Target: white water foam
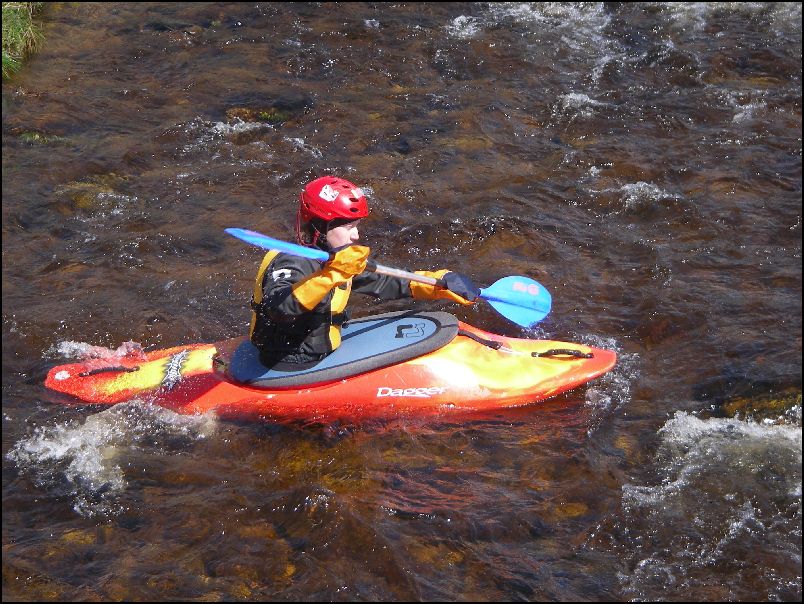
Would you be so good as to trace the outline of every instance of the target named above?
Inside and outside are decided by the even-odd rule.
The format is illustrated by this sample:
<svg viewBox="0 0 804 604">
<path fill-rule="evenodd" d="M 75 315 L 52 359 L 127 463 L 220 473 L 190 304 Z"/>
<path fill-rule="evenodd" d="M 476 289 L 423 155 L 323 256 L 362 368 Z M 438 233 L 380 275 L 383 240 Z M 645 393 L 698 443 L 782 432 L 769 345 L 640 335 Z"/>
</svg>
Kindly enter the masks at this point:
<svg viewBox="0 0 804 604">
<path fill-rule="evenodd" d="M 585 399 L 585 406 L 592 412 L 588 422 L 587 434 L 591 436 L 613 412 L 620 408 L 631 399 L 632 384 L 636 381 L 639 371 L 640 356 L 635 353 L 625 353 L 617 341 L 613 338 L 604 338 L 597 336 L 580 336 L 577 341 L 589 346 L 613 351 L 617 353 L 617 362 L 612 370 L 590 383 L 586 390 Z"/>
<path fill-rule="evenodd" d="M 506 19 L 511 19 L 521 23 L 532 23 L 542 28 L 549 26 L 561 29 L 567 35 L 580 40 L 585 39 L 590 44 L 598 43 L 610 21 L 610 17 L 605 8 L 605 3 L 599 2 L 570 3 L 558 2 L 524 3 L 504 2 L 488 3 L 488 10 L 495 22 L 500 22 Z"/>
<path fill-rule="evenodd" d="M 322 152 L 317 148 L 308 143 L 302 138 L 283 137 L 283 140 L 290 143 L 296 149 L 308 153 L 316 159 L 321 159 L 323 156 Z"/>
<path fill-rule="evenodd" d="M 701 419 L 685 412 L 678 412 L 660 430 L 661 444 L 658 452 L 661 480 L 657 485 L 627 485 L 623 487 L 623 506 L 626 517 L 631 572 L 621 575 L 625 595 L 636 600 L 683 597 L 695 599 L 694 594 L 708 594 L 711 568 L 718 567 L 717 578 L 729 573 L 735 577 L 734 585 L 716 585 L 722 598 L 741 599 L 739 579 L 747 569 L 760 570 L 769 600 L 778 599 L 779 590 L 788 589 L 790 581 L 800 583 L 800 577 L 782 577 L 785 569 L 801 567 L 801 534 L 802 436 L 801 425 L 780 424 L 768 425 L 734 419 Z M 750 590 L 756 588 L 754 577 Z"/>
<path fill-rule="evenodd" d="M 472 17 L 462 15 L 455 18 L 445 29 L 450 36 L 460 39 L 466 39 L 473 38 L 482 28 L 479 20 L 473 17 Z"/>
<path fill-rule="evenodd" d="M 274 127 L 270 124 L 263 122 L 246 122 L 239 118 L 235 118 L 234 123 L 230 124 L 225 122 L 217 122 L 213 124 L 209 131 L 214 135 L 224 137 L 256 130 L 273 130 Z"/>
<path fill-rule="evenodd" d="M 752 91 L 728 91 L 723 93 L 725 103 L 734 109 L 735 113 L 732 119 L 732 123 L 739 124 L 749 122 L 755 119 L 767 109 L 767 103 L 764 99 L 767 95 L 767 91 L 756 90 Z"/>
<path fill-rule="evenodd" d="M 576 60 L 585 57 L 590 67 L 581 71 L 585 78 L 587 73 L 594 85 L 598 82 L 608 63 L 627 60 L 627 54 L 620 42 L 609 37 L 606 32 L 611 19 L 604 3 L 585 2 L 581 3 L 548 2 L 540 3 L 500 3 L 488 3 L 488 22 L 494 26 L 500 26 L 512 21 L 517 24 L 526 26 L 529 31 L 526 35 L 536 42 L 532 49 L 538 53 L 544 52 L 546 37 L 551 40 L 549 47 L 554 48 L 567 47 Z"/>
<path fill-rule="evenodd" d="M 703 31 L 712 17 L 724 12 L 744 15 L 748 17 L 755 15 L 767 15 L 776 32 L 787 31 L 801 31 L 801 3 L 795 2 L 664 2 L 660 3 L 645 3 L 661 7 L 663 12 L 669 16 L 672 24 L 680 30 L 690 29 L 694 31 Z"/>
<path fill-rule="evenodd" d="M 613 214 L 627 213 L 652 207 L 659 202 L 666 200 L 677 201 L 683 200 L 682 196 L 663 189 L 655 184 L 642 181 L 634 183 L 627 183 L 616 188 L 610 187 L 598 190 L 587 188 L 591 195 L 614 195 L 618 197 L 620 209 L 614 209 Z"/>
<path fill-rule="evenodd" d="M 640 181 L 636 183 L 631 183 L 621 186 L 620 191 L 622 194 L 621 199 L 625 210 L 637 209 L 646 205 L 651 205 L 655 202 L 665 199 L 680 200 L 680 196 L 666 191 L 654 184 Z"/>
<path fill-rule="evenodd" d="M 65 358 L 83 360 L 91 359 L 118 360 L 126 357 L 135 359 L 140 361 L 145 360 L 146 356 L 144 351 L 140 343 L 132 341 L 125 342 L 115 349 L 92 345 L 87 343 L 72 341 L 63 341 L 46 351 L 46 355 L 58 354 Z"/>
<path fill-rule="evenodd" d="M 217 421 L 215 415 L 193 416 L 179 415 L 166 409 L 140 401 L 132 401 L 117 405 L 88 417 L 82 422 L 70 422 L 36 428 L 32 434 L 16 443 L 7 454 L 8 458 L 16 463 L 22 472 L 30 475 L 36 484 L 46 490 L 66 494 L 72 499 L 74 511 L 84 516 L 113 515 L 125 511 L 118 501 L 128 483 L 123 469 L 128 454 L 137 446 L 155 447 L 159 454 L 164 454 L 166 450 L 208 437 L 216 431 Z"/>
<path fill-rule="evenodd" d="M 234 136 L 256 131 L 272 131 L 276 129 L 272 124 L 264 122 L 248 122 L 236 117 L 231 124 L 226 122 L 216 122 L 212 123 L 200 117 L 196 118 L 184 125 L 184 133 L 190 137 L 192 141 L 183 145 L 180 150 L 182 155 L 190 155 L 215 146 L 220 142 L 227 144 Z"/>
<path fill-rule="evenodd" d="M 583 93 L 576 93 L 574 92 L 559 96 L 557 105 L 554 107 L 552 112 L 555 117 L 568 116 L 573 120 L 578 117 L 587 118 L 592 117 L 596 109 L 608 105 L 605 103 L 594 99 Z"/>
</svg>

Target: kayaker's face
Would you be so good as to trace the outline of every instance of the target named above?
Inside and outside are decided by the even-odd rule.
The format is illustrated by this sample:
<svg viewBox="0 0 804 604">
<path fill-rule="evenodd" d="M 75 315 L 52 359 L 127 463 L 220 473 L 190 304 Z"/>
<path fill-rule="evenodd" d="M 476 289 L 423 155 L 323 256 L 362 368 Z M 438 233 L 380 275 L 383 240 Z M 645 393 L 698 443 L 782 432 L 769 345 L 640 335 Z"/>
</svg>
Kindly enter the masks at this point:
<svg viewBox="0 0 804 604">
<path fill-rule="evenodd" d="M 332 228 L 328 232 L 326 237 L 329 244 L 333 249 L 348 245 L 351 245 L 357 242 L 359 238 L 358 226 L 359 220 L 358 220 Z"/>
</svg>

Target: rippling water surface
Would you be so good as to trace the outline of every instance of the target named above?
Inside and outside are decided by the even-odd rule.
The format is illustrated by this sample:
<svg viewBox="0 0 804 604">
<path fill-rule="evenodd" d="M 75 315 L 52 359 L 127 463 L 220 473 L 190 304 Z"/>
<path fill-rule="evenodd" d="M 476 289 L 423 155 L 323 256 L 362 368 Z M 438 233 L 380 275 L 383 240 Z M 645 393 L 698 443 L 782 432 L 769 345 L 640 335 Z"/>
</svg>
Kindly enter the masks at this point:
<svg viewBox="0 0 804 604">
<path fill-rule="evenodd" d="M 3 85 L 3 599 L 254 600 L 801 600 L 801 3 L 54 3 L 45 10 L 45 43 L 23 72 Z M 448 309 L 465 321 L 496 333 L 581 342 L 617 350 L 620 360 L 612 373 L 557 400 L 491 415 L 333 425 L 248 424 L 177 415 L 136 399 L 104 410 L 62 405 L 41 386 L 47 369 L 70 358 L 220 340 L 248 330 L 248 296 L 261 253 L 225 236 L 222 229 L 238 225 L 290 240 L 298 187 L 324 172 L 340 174 L 363 186 L 374 211 L 363 232 L 379 261 L 392 266 L 455 269 L 485 284 L 507 274 L 530 274 L 554 296 L 552 314 L 528 335 L 480 303 L 469 309 L 417 302 L 422 309 Z M 356 314 L 404 308 L 406 303 L 355 300 Z M 729 413 L 735 397 L 785 403 Z"/>
</svg>

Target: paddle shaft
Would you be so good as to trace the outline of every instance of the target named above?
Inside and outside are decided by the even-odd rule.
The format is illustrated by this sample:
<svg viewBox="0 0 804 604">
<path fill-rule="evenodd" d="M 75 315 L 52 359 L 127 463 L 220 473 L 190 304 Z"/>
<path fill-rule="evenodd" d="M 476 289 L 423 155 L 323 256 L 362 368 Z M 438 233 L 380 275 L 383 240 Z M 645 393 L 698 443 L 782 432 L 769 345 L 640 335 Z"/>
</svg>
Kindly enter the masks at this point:
<svg viewBox="0 0 804 604">
<path fill-rule="evenodd" d="M 373 261 L 367 261 L 366 270 L 380 274 L 421 283 L 438 287 L 447 290 L 447 286 L 443 279 L 438 279 L 399 269 L 378 264 Z M 480 297 L 487 300 L 492 300 L 516 304 L 518 300 L 512 296 L 504 294 L 506 292 L 496 292 L 492 293 L 485 289 L 481 289 L 480 293 Z M 330 259 L 335 255 L 330 254 Z"/>
<path fill-rule="evenodd" d="M 416 273 L 382 265 L 370 260 L 367 263 L 366 270 L 380 274 L 402 279 L 413 281 L 437 287 L 444 289 L 448 289 L 444 280 L 422 275 Z M 480 297 L 487 300 L 492 300 L 516 304 L 518 299 L 503 292 L 496 291 L 493 293 L 489 291 L 490 288 L 480 289 Z M 335 257 L 331 253 L 330 258 Z"/>
<path fill-rule="evenodd" d="M 366 270 L 380 274 L 440 287 L 446 289 L 446 285 L 442 279 L 438 279 L 391 267 L 378 264 L 369 260 L 366 266 Z"/>
</svg>

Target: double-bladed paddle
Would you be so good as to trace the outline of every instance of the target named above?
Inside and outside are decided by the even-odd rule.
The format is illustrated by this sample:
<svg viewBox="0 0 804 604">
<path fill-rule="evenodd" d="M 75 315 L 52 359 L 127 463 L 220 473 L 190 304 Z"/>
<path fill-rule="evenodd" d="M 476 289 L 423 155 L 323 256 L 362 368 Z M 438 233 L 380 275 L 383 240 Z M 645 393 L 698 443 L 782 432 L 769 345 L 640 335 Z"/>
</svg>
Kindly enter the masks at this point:
<svg viewBox="0 0 804 604">
<path fill-rule="evenodd" d="M 545 318 L 551 309 L 551 295 L 543 286 L 534 280 L 523 276 L 509 276 L 498 280 L 487 288 L 481 288 L 479 297 L 484 299 L 499 313 L 513 322 L 523 327 L 529 327 Z M 253 231 L 237 228 L 228 228 L 224 231 L 241 240 L 261 248 L 275 250 L 297 256 L 320 261 L 330 260 L 330 254 L 322 250 L 278 240 Z M 446 284 L 441 280 L 407 271 L 377 264 L 373 261 L 368 261 L 366 270 L 381 274 L 446 288 Z"/>
</svg>

